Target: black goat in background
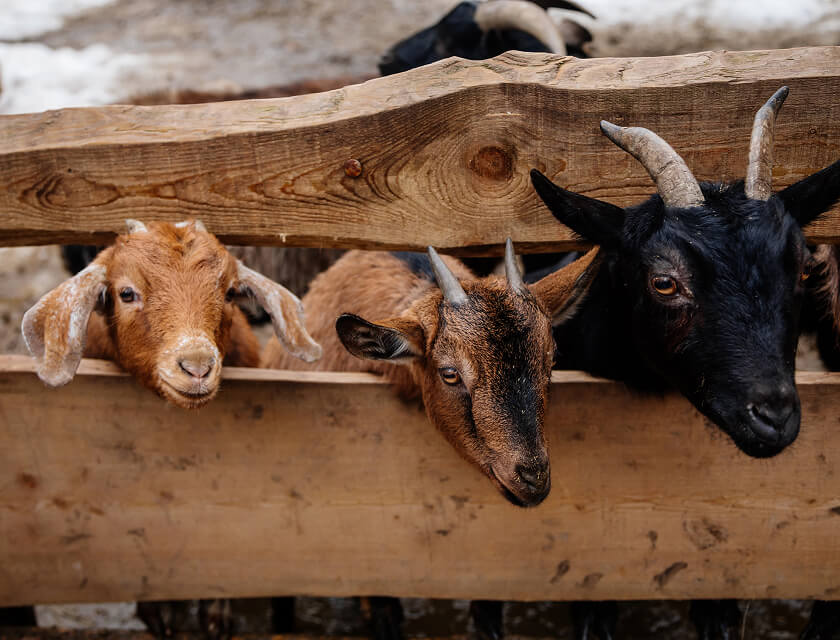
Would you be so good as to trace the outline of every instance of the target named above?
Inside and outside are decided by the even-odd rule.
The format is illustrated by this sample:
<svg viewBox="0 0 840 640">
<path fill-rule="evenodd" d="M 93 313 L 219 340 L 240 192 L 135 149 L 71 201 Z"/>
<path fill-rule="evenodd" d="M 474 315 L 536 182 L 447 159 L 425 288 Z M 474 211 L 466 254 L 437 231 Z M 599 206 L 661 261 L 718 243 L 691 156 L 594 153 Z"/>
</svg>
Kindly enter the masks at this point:
<svg viewBox="0 0 840 640">
<path fill-rule="evenodd" d="M 405 71 L 452 56 L 476 60 L 487 59 L 511 50 L 535 52 L 548 52 L 585 58 L 583 45 L 593 39 L 587 29 L 569 20 L 563 20 L 558 27 L 548 15 L 544 8 L 553 7 L 580 12 L 593 17 L 589 12 L 572 2 L 561 0 L 537 3 L 526 0 L 488 0 L 484 2 L 465 1 L 460 3 L 437 23 L 410 36 L 390 48 L 380 59 L 379 70 L 383 76 Z"/>
</svg>

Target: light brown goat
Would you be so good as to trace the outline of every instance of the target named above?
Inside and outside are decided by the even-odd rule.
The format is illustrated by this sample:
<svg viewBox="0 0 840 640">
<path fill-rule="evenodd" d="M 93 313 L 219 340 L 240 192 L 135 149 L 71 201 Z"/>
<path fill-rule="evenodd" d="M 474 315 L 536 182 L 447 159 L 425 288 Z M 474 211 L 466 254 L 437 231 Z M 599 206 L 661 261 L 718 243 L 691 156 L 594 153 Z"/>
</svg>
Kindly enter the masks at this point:
<svg viewBox="0 0 840 640">
<path fill-rule="evenodd" d="M 303 302 L 312 311 L 307 328 L 324 347 L 324 358 L 310 368 L 289 358 L 273 338 L 266 347 L 262 365 L 277 368 L 364 371 L 379 373 L 394 384 L 403 397 L 421 395 L 430 420 L 466 459 L 479 467 L 510 502 L 523 507 L 539 504 L 550 491 L 550 472 L 543 423 L 554 352 L 552 325 L 568 318 L 590 285 L 599 261 L 595 251 L 532 285 L 523 284 L 508 241 L 506 256 L 507 279 L 493 276 L 477 280 L 456 258 L 440 257 L 430 248 L 429 255 L 351 251 L 314 280 Z M 363 318 L 377 319 L 377 325 Z"/>
<path fill-rule="evenodd" d="M 301 303 L 292 293 L 237 261 L 199 222 L 145 224 L 128 220 L 129 232 L 119 236 L 113 245 L 103 250 L 88 267 L 44 296 L 23 316 L 22 331 L 28 347 L 36 360 L 39 377 L 50 386 L 64 385 L 73 378 L 82 356 L 111 359 L 151 389 L 180 407 L 199 408 L 218 392 L 222 364 L 256 367 L 259 361 L 259 345 L 246 320 L 232 300 L 240 293 L 252 294 L 272 317 L 276 335 L 293 356 L 309 361 L 320 358 L 321 349 L 305 330 Z"/>
</svg>

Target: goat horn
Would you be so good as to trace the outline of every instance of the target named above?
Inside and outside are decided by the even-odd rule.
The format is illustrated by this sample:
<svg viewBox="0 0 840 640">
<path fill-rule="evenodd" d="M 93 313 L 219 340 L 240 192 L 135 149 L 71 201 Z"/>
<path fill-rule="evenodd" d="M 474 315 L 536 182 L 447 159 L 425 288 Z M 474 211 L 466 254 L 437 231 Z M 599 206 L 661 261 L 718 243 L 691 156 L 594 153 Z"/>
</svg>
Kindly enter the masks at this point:
<svg viewBox="0 0 840 640">
<path fill-rule="evenodd" d="M 512 290 L 521 291 L 525 290 L 525 286 L 517 264 L 512 242 L 510 238 L 507 238 L 505 248 L 505 271 L 507 280 Z"/>
<path fill-rule="evenodd" d="M 705 199 L 697 181 L 684 161 L 669 144 L 650 130 L 640 127 L 621 127 L 606 121 L 601 121 L 600 126 L 602 133 L 618 146 L 636 158 L 643 166 L 657 185 L 657 189 L 666 207 L 676 207 L 685 208 L 704 205 Z"/>
<path fill-rule="evenodd" d="M 772 180 L 774 127 L 776 117 L 789 92 L 788 86 L 781 86 L 756 114 L 753 125 L 750 142 L 749 159 L 746 175 L 745 190 L 747 197 L 757 200 L 768 200 L 772 193 Z"/>
<path fill-rule="evenodd" d="M 199 220 L 186 220 L 174 224 L 175 228 L 185 228 L 192 225 L 195 231 L 203 232 L 207 232 L 205 225 Z"/>
<path fill-rule="evenodd" d="M 131 234 L 138 233 L 147 232 L 148 230 L 145 224 L 139 220 L 133 219 L 126 219 L 125 221 L 128 233 Z"/>
<path fill-rule="evenodd" d="M 479 28 L 485 33 L 491 30 L 517 29 L 528 33 L 547 46 L 552 53 L 566 55 L 566 47 L 555 24 L 546 11 L 537 5 L 527 0 L 488 0 L 479 4 L 475 10 L 474 19 Z"/>
<path fill-rule="evenodd" d="M 455 306 L 461 305 L 467 301 L 467 296 L 460 284 L 433 247 L 429 246 L 428 253 L 437 283 L 443 294 L 445 301 Z"/>
</svg>

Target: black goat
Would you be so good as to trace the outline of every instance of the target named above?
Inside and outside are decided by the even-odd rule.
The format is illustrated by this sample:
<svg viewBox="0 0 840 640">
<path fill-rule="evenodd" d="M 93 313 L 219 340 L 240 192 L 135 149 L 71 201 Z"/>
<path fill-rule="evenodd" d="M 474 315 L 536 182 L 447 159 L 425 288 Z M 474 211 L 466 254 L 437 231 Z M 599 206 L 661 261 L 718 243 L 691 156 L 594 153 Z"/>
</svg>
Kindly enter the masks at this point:
<svg viewBox="0 0 840 640">
<path fill-rule="evenodd" d="M 605 250 L 604 263 L 577 315 L 556 330 L 556 367 L 577 368 L 617 380 L 639 390 L 660 391 L 676 388 L 729 436 L 741 450 L 753 457 L 775 456 L 794 440 L 800 428 L 800 406 L 794 383 L 794 362 L 805 283 L 814 264 L 801 230 L 840 199 L 840 161 L 772 196 L 771 187 L 773 123 L 788 90 L 784 86 L 759 110 L 754 123 L 746 181 L 727 185 L 697 182 L 682 159 L 662 139 L 644 128 L 622 128 L 602 121 L 601 132 L 640 161 L 657 184 L 659 193 L 640 205 L 625 209 L 560 188 L 538 171 L 530 172 L 535 189 L 558 220 Z M 697 614 L 702 637 L 724 637 L 735 603 L 727 601 Z M 602 629 L 601 637 L 612 637 Z"/>
<path fill-rule="evenodd" d="M 659 186 L 659 194 L 628 210 L 559 188 L 536 170 L 531 172 L 534 187 L 559 221 L 606 249 L 605 262 L 589 296 L 574 319 L 555 330 L 557 342 L 567 346 L 556 354 L 558 367 L 579 368 L 647 390 L 678 389 L 705 415 L 725 431 L 742 451 L 757 458 L 776 455 L 794 440 L 799 431 L 800 407 L 793 380 L 794 360 L 805 283 L 814 262 L 800 230 L 840 199 L 840 161 L 772 196 L 770 189 L 772 122 L 788 91 L 782 87 L 758 113 L 753 133 L 747 181 L 726 185 L 697 182 L 681 158 L 662 139 L 646 129 L 618 127 L 602 121 L 602 132 L 641 161 Z"/>
<path fill-rule="evenodd" d="M 488 0 L 484 2 L 467 1 L 459 3 L 437 23 L 414 34 L 394 45 L 380 58 L 379 69 L 383 76 L 401 72 L 453 56 L 476 60 L 490 58 L 510 50 L 537 52 L 549 52 L 586 58 L 582 46 L 592 39 L 588 30 L 566 19 L 557 27 L 545 11 L 546 6 L 576 11 L 592 16 L 589 12 L 572 2 L 561 0 L 539 3 L 522 0 Z"/>
</svg>

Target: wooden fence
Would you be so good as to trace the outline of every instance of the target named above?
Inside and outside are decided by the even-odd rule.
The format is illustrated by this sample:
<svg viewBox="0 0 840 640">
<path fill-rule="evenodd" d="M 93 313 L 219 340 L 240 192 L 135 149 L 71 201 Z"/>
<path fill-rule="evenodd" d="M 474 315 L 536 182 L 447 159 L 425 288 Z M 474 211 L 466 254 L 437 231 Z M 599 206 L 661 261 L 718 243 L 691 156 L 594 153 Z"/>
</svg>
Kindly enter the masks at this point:
<svg viewBox="0 0 840 640">
<path fill-rule="evenodd" d="M 49 391 L 35 378 L 29 358 L 0 358 L 0 604 L 293 594 L 418 596 L 514 599 L 610 599 L 716 597 L 840 597 L 840 374 L 799 374 L 804 423 L 798 441 L 777 459 L 750 460 L 678 395 L 639 397 L 621 386 L 573 372 L 555 372 L 548 422 L 553 474 L 553 492 L 541 506 L 523 511 L 507 503 L 478 471 L 464 463 L 428 422 L 420 408 L 403 404 L 377 379 L 369 375 L 227 369 L 222 392 L 208 407 L 192 413 L 171 407 L 104 362 L 85 361 L 74 382 Z M 700 179 L 742 177 L 753 112 L 783 83 L 792 91 L 777 123 L 775 184 L 783 187 L 840 157 L 840 47 L 780 51 L 697 54 L 664 58 L 579 61 L 539 54 L 510 54 L 485 62 L 450 60 L 398 76 L 322 94 L 275 100 L 189 106 L 89 108 L 0 118 L 0 243 L 7 245 L 108 239 L 129 216 L 147 220 L 198 217 L 227 242 L 351 247 L 420 249 L 430 244 L 455 252 L 493 253 L 508 234 L 527 251 L 577 245 L 539 202 L 528 183 L 527 170 L 538 166 L 564 186 L 621 204 L 637 201 L 654 189 L 641 167 L 597 132 L 600 118 L 650 127 L 674 144 Z M 807 230 L 815 241 L 840 241 L 840 210 Z M 344 169 L 348 158 L 361 162 L 361 176 Z"/>
</svg>

